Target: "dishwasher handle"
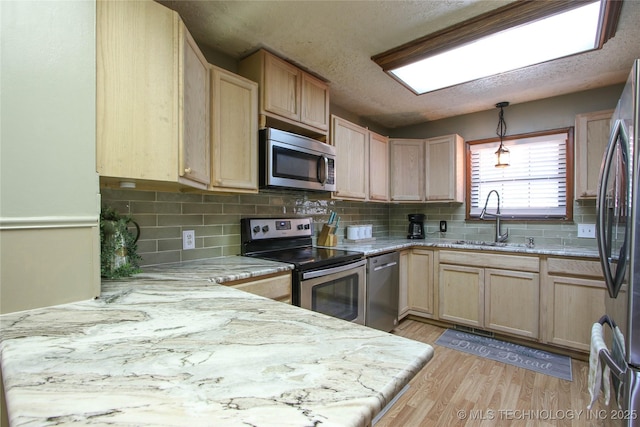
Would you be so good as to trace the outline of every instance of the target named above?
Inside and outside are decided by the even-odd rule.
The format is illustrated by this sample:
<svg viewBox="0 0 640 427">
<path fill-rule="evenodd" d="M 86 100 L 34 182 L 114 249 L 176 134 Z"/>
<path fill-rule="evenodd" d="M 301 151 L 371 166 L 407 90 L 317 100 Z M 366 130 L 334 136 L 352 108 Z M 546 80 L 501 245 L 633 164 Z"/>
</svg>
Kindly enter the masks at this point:
<svg viewBox="0 0 640 427">
<path fill-rule="evenodd" d="M 377 271 L 397 265 L 397 262 L 393 261 L 383 265 L 374 267 L 373 272 Z"/>
</svg>

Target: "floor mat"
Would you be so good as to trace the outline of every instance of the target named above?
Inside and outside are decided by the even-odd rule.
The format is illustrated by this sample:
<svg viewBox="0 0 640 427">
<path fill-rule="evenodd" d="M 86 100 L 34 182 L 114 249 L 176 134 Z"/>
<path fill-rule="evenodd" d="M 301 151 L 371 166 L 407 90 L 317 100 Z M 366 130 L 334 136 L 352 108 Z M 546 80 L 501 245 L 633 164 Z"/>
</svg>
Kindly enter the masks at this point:
<svg viewBox="0 0 640 427">
<path fill-rule="evenodd" d="M 566 380 L 572 381 L 571 358 L 549 352 L 478 335 L 452 329 L 448 329 L 436 340 L 435 344 L 460 351 L 534 371 Z"/>
</svg>

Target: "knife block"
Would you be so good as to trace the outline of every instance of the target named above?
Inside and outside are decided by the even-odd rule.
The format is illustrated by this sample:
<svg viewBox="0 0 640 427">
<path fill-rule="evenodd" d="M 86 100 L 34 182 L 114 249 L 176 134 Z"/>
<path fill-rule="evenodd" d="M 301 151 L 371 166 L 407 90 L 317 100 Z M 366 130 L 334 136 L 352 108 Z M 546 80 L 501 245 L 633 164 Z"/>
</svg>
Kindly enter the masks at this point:
<svg viewBox="0 0 640 427">
<path fill-rule="evenodd" d="M 335 234 L 336 226 L 324 224 L 317 240 L 317 244 L 320 246 L 337 246 L 337 237 Z"/>
</svg>

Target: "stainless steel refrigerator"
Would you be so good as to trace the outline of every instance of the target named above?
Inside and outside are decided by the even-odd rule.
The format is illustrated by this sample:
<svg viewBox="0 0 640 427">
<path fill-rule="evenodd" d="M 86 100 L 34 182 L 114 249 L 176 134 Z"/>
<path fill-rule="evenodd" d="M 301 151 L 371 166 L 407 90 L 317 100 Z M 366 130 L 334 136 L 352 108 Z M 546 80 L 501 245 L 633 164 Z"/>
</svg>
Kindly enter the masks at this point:
<svg viewBox="0 0 640 427">
<path fill-rule="evenodd" d="M 611 135 L 602 162 L 597 200 L 597 238 L 601 261 L 608 292 L 605 298 L 605 312 L 599 323 L 608 324 L 612 329 L 606 333 L 607 350 L 600 353 L 601 358 L 611 369 L 612 388 L 611 399 L 615 409 L 616 401 L 622 411 L 631 411 L 622 424 L 629 426 L 640 426 L 640 227 L 637 223 L 640 219 L 640 171 L 638 146 L 639 104 L 640 100 L 639 85 L 640 60 L 635 60 L 630 74 L 611 121 Z"/>
</svg>

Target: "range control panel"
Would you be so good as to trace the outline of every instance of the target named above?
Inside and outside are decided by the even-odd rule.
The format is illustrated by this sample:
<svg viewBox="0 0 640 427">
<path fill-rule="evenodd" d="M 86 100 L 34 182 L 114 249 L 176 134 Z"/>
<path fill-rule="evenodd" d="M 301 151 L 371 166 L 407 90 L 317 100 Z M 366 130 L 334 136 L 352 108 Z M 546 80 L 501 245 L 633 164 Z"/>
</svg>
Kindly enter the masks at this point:
<svg viewBox="0 0 640 427">
<path fill-rule="evenodd" d="M 243 219 L 243 226 L 248 228 L 252 240 L 297 237 L 311 237 L 313 232 L 312 218 L 253 218 L 251 219 Z"/>
</svg>

